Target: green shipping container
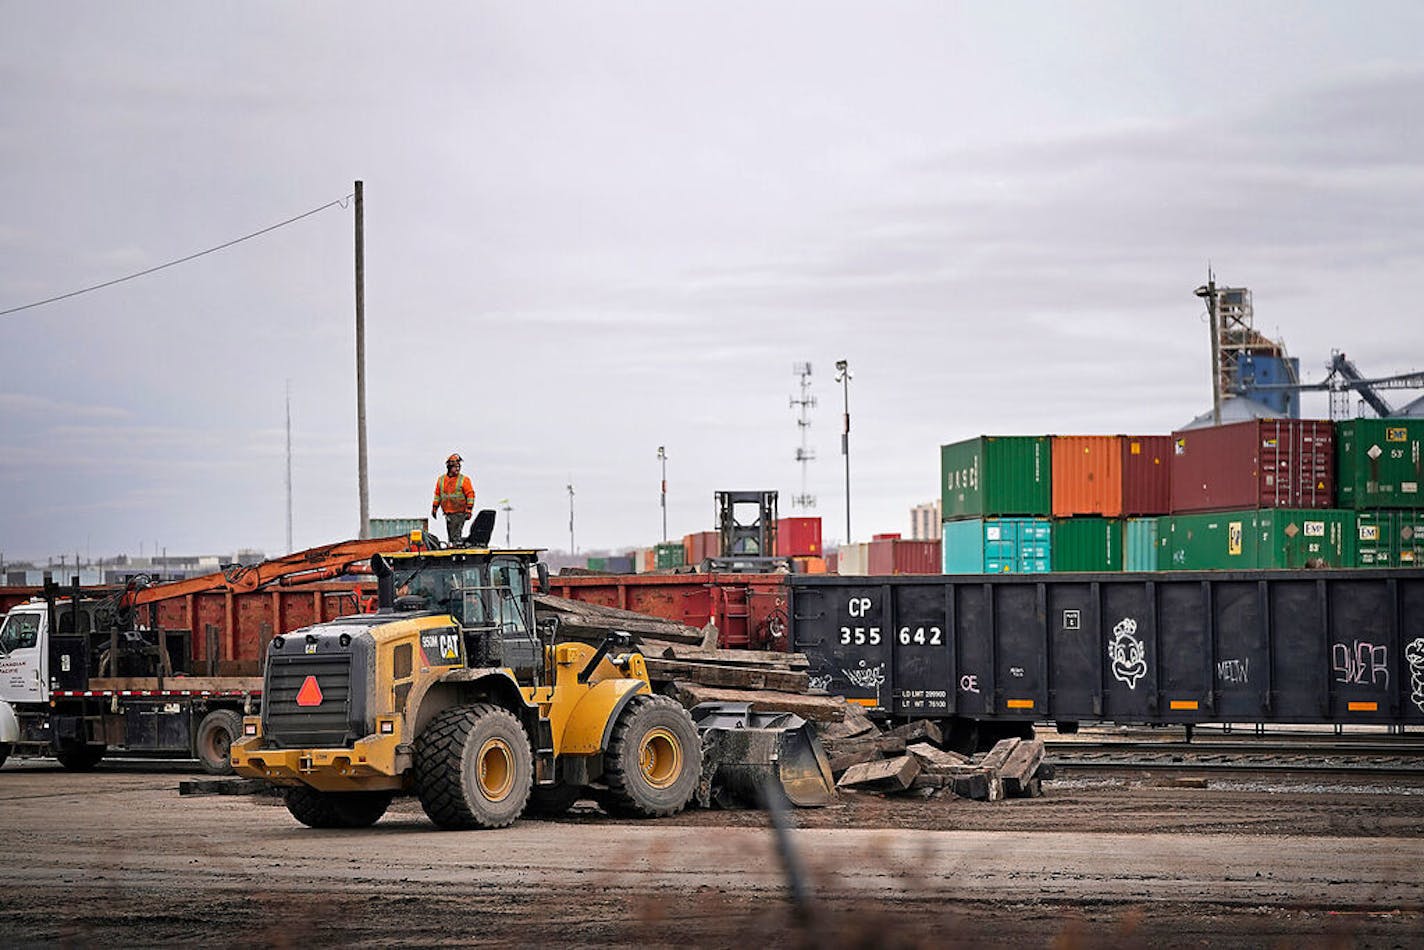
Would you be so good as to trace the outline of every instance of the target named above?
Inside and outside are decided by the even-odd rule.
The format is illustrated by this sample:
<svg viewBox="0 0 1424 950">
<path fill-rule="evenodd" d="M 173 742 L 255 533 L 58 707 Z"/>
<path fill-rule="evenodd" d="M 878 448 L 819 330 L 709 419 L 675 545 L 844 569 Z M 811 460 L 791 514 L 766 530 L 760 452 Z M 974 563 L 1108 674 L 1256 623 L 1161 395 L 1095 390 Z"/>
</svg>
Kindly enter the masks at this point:
<svg viewBox="0 0 1424 950">
<path fill-rule="evenodd" d="M 669 542 L 654 545 L 655 559 L 655 565 L 657 569 L 662 569 L 679 567 L 684 565 L 684 548 L 681 542 Z"/>
<path fill-rule="evenodd" d="M 1337 423 L 1335 435 L 1337 462 L 1337 504 L 1343 508 L 1367 509 L 1380 508 L 1410 508 L 1424 506 L 1421 488 L 1424 483 L 1424 419 L 1355 419 Z"/>
<path fill-rule="evenodd" d="M 1047 517 L 1051 512 L 1051 450 L 1049 437 L 1006 437 L 983 436 L 941 447 L 942 517 L 946 521 L 968 518 L 1018 516 Z"/>
<path fill-rule="evenodd" d="M 1054 572 L 1098 572 L 1123 570 L 1122 520 L 1096 517 L 1076 517 L 1054 520 L 1052 531 L 1052 564 Z"/>
<path fill-rule="evenodd" d="M 369 518 L 369 537 L 374 538 L 382 538 L 408 535 L 412 530 L 428 531 L 428 519 L 423 518 Z M 443 528 L 443 517 L 441 523 Z"/>
<path fill-rule="evenodd" d="M 1356 567 L 1413 567 L 1424 566 L 1424 510 L 1405 510 L 1380 509 L 1357 512 L 1357 540 Z"/>
<path fill-rule="evenodd" d="M 605 571 L 607 568 L 607 557 L 588 557 L 586 563 L 587 569 L 595 571 Z"/>
<path fill-rule="evenodd" d="M 1137 572 L 1158 570 L 1158 518 L 1154 517 L 1127 519 L 1124 524 L 1124 549 L 1123 570 Z"/>
<path fill-rule="evenodd" d="M 1174 570 L 1301 569 L 1311 566 L 1348 567 L 1355 565 L 1355 513 L 1336 509 L 1251 509 L 1227 512 L 1166 516 L 1159 519 L 1160 569 Z"/>
</svg>

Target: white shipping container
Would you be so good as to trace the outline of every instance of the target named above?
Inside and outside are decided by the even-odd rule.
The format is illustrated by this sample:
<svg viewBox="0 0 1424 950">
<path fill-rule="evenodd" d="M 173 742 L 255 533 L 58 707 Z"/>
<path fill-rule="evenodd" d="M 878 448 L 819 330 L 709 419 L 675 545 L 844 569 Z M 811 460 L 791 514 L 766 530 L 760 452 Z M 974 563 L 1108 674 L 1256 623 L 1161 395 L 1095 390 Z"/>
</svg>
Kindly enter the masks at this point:
<svg viewBox="0 0 1424 950">
<path fill-rule="evenodd" d="M 869 551 L 870 545 L 867 541 L 858 543 L 842 544 L 839 549 L 837 568 L 837 573 L 844 576 L 865 576 L 869 574 Z"/>
</svg>

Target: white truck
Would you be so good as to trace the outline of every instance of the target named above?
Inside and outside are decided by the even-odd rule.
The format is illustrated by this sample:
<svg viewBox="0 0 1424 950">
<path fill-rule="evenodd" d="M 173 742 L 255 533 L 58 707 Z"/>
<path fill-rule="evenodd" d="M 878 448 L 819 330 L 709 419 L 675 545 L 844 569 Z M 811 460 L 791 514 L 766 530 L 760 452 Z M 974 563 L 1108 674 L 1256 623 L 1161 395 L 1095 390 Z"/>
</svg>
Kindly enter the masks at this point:
<svg viewBox="0 0 1424 950">
<path fill-rule="evenodd" d="M 52 593 L 11 608 L 0 627 L 0 765 L 11 755 L 54 756 L 68 770 L 90 770 L 110 750 L 197 758 L 206 770 L 215 774 L 229 773 L 228 748 L 241 734 L 241 715 L 252 712 L 261 695 L 261 677 L 202 677 L 186 675 L 186 631 L 174 632 L 138 627 L 115 607 L 114 599 L 59 598 Z"/>
</svg>

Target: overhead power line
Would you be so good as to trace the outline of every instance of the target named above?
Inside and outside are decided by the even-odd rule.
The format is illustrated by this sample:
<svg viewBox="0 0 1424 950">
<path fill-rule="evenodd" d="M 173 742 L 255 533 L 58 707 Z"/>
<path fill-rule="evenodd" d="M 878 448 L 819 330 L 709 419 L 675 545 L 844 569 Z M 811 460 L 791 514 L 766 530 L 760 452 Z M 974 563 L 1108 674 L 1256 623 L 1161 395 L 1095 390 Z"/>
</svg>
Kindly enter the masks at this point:
<svg viewBox="0 0 1424 950">
<path fill-rule="evenodd" d="M 195 253 L 134 273 L 56 296 L 0 311 L 0 317 L 82 295 L 157 272 L 225 249 L 284 227 L 338 205 L 345 207 L 352 193 L 338 199 L 262 229 Z"/>
</svg>

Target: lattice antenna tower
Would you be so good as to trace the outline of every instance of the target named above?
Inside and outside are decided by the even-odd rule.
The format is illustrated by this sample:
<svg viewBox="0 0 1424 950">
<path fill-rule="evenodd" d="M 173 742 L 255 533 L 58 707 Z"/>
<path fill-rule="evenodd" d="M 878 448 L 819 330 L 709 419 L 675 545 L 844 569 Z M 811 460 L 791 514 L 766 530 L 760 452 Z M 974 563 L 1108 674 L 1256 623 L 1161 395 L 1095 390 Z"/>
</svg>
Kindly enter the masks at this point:
<svg viewBox="0 0 1424 950">
<path fill-rule="evenodd" d="M 792 395 L 789 400 L 790 408 L 797 411 L 797 423 L 800 435 L 800 444 L 795 453 L 795 458 L 801 467 L 801 491 L 791 499 L 793 507 L 809 509 L 816 507 L 816 497 L 808 492 L 808 464 L 815 459 L 815 450 L 809 446 L 809 431 L 812 424 L 808 411 L 817 405 L 816 398 L 810 393 L 812 372 L 812 365 L 808 362 L 793 364 L 793 374 L 799 379 L 799 395 Z"/>
</svg>

